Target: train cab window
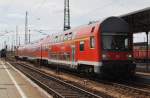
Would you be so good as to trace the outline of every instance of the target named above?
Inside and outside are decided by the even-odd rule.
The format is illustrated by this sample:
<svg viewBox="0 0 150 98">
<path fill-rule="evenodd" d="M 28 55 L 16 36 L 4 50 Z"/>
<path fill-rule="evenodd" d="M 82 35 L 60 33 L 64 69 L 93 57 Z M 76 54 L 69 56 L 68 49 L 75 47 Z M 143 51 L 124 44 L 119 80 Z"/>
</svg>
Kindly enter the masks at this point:
<svg viewBox="0 0 150 98">
<path fill-rule="evenodd" d="M 84 51 L 84 46 L 85 42 L 84 41 L 80 41 L 80 51 Z"/>
<path fill-rule="evenodd" d="M 130 44 L 130 40 L 131 40 L 128 34 L 129 33 L 103 33 L 102 35 L 103 49 L 106 50 L 110 50 L 117 51 L 115 50 L 120 51 L 125 51 L 130 50 L 130 46 L 129 48 Z"/>
<path fill-rule="evenodd" d="M 91 36 L 90 39 L 90 48 L 95 48 L 95 40 L 94 36 Z"/>
</svg>

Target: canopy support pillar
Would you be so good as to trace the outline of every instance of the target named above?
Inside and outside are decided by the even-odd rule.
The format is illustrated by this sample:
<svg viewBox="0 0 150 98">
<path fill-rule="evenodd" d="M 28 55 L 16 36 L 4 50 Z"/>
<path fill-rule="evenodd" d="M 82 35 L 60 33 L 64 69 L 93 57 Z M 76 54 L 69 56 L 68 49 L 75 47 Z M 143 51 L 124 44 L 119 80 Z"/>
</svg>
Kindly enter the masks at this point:
<svg viewBox="0 0 150 98">
<path fill-rule="evenodd" d="M 148 31 L 144 32 L 146 33 L 147 40 L 146 45 L 146 71 L 150 70 L 149 69 L 149 57 L 148 52 L 149 48 L 148 39 L 149 41 L 148 36 Z"/>
</svg>

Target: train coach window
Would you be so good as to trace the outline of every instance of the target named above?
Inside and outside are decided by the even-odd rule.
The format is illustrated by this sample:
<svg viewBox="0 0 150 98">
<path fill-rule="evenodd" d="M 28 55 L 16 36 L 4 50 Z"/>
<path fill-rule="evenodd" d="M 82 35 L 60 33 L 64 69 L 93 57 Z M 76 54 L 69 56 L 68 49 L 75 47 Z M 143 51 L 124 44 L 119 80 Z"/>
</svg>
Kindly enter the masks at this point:
<svg viewBox="0 0 150 98">
<path fill-rule="evenodd" d="M 55 36 L 55 42 L 54 40 L 55 44 L 58 40 L 58 36 Z"/>
<path fill-rule="evenodd" d="M 72 33 L 71 31 L 68 35 L 68 40 L 71 40 L 72 38 Z"/>
<path fill-rule="evenodd" d="M 90 48 L 95 48 L 95 40 L 94 36 L 91 36 L 90 39 Z"/>
<path fill-rule="evenodd" d="M 84 51 L 84 44 L 85 42 L 84 41 L 80 41 L 80 51 Z"/>
<path fill-rule="evenodd" d="M 70 53 L 66 52 L 68 53 L 64 53 L 64 60 L 69 61 L 70 61 Z"/>
<path fill-rule="evenodd" d="M 65 41 L 68 40 L 68 34 L 65 34 L 64 39 Z"/>
</svg>

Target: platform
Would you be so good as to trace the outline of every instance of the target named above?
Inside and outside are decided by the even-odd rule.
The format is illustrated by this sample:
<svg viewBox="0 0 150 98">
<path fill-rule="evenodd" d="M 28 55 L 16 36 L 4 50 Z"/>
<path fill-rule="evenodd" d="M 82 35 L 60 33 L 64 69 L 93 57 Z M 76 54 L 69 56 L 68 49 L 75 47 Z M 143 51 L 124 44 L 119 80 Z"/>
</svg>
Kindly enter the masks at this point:
<svg viewBox="0 0 150 98">
<path fill-rule="evenodd" d="M 17 70 L 11 65 L 7 62 L 5 62 L 1 60 L 0 61 L 0 98 L 53 98 L 42 89 L 34 83 L 28 78 L 21 73 Z"/>
<path fill-rule="evenodd" d="M 149 73 L 150 75 L 150 64 L 148 64 L 148 68 L 146 63 L 136 63 L 136 69 L 138 72 L 142 72 Z"/>
</svg>

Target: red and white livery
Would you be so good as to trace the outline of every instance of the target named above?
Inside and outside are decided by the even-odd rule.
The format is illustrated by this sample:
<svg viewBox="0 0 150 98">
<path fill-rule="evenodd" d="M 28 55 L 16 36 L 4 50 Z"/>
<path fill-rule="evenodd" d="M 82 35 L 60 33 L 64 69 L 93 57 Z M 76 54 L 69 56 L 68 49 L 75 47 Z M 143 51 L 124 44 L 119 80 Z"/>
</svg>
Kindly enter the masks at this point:
<svg viewBox="0 0 150 98">
<path fill-rule="evenodd" d="M 132 61 L 133 53 L 132 45 L 133 47 L 133 39 L 132 34 L 130 31 L 128 23 L 126 23 L 123 19 L 116 17 L 109 17 L 103 21 L 81 26 L 73 29 L 68 30 L 62 33 L 54 34 L 42 39 L 35 43 L 29 44 L 18 48 L 17 52 L 16 57 L 27 59 L 45 62 L 43 63 L 58 64 L 62 66 L 60 67 L 70 68 L 78 70 L 87 72 L 100 74 L 106 76 L 119 76 L 126 75 L 124 76 L 132 75 L 134 75 L 133 74 L 135 70 L 135 65 Z"/>
</svg>

